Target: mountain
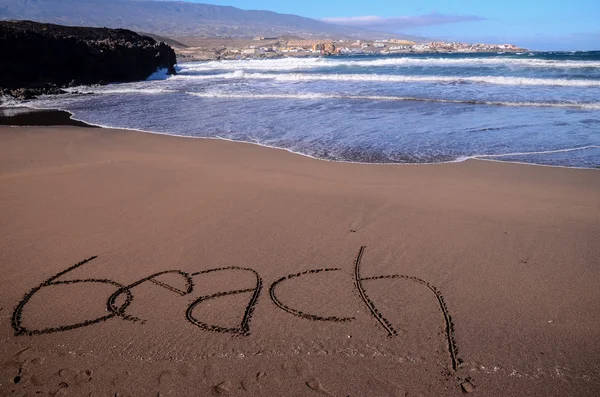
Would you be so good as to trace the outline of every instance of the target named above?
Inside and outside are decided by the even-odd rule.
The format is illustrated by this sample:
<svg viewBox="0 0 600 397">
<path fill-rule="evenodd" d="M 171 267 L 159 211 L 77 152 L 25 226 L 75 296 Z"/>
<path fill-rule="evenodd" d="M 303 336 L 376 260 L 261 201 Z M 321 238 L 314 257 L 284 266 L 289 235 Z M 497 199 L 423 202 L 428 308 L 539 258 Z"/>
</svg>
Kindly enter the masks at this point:
<svg viewBox="0 0 600 397">
<path fill-rule="evenodd" d="M 269 11 L 244 10 L 233 7 L 175 1 L 128 0 L 0 0 L 0 20 L 26 20 L 67 25 L 118 28 L 125 28 L 138 31 L 173 37 L 242 37 L 291 35 L 309 38 L 364 39 L 390 38 L 399 36 L 393 34 L 340 26 L 294 15 L 276 13 Z"/>
</svg>

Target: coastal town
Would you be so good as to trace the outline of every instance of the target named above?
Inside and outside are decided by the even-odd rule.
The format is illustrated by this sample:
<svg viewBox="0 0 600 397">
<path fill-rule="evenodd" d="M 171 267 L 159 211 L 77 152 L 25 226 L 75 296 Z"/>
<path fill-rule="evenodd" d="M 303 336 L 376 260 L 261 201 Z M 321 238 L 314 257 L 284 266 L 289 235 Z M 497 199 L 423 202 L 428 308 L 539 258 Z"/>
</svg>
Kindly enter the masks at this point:
<svg viewBox="0 0 600 397">
<path fill-rule="evenodd" d="M 516 53 L 529 51 L 513 44 L 488 44 L 482 43 L 474 44 L 455 42 L 434 41 L 430 42 L 417 42 L 400 39 L 386 39 L 370 41 L 356 40 L 330 40 L 269 37 L 257 37 L 248 40 L 234 39 L 181 39 L 180 41 L 185 44 L 185 48 L 175 46 L 179 58 L 190 58 L 196 60 L 261 58 L 342 55 L 372 55 L 379 54 L 383 55 L 421 53 L 476 53 L 505 52 Z"/>
</svg>

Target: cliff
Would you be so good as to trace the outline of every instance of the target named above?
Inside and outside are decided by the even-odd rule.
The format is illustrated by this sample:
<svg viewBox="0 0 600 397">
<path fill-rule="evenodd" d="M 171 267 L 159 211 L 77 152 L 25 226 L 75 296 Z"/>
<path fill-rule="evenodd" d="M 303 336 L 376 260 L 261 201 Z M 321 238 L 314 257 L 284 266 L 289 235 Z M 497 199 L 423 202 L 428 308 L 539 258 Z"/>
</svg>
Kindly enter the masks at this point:
<svg viewBox="0 0 600 397">
<path fill-rule="evenodd" d="M 2 57 L 0 64 L 0 87 L 12 95 L 26 97 L 40 93 L 56 93 L 62 87 L 75 85 L 138 81 L 146 79 L 159 68 L 167 68 L 170 74 L 175 74 L 176 55 L 173 49 L 166 44 L 128 30 L 120 29 L 72 27 L 26 21 L 0 21 L 0 53 Z"/>
</svg>

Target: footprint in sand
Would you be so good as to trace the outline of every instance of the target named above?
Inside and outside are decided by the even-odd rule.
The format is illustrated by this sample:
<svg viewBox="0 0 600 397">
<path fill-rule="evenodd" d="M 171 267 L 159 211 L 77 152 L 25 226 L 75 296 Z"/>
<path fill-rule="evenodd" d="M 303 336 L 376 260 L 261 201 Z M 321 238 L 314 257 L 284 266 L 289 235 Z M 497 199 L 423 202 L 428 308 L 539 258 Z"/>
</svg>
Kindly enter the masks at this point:
<svg viewBox="0 0 600 397">
<path fill-rule="evenodd" d="M 267 379 L 267 374 L 266 373 L 261 371 L 257 373 L 256 378 L 259 383 Z"/>
<path fill-rule="evenodd" d="M 295 369 L 298 374 L 305 377 L 311 374 L 312 370 L 310 363 L 304 360 L 301 360 L 296 364 Z"/>
<path fill-rule="evenodd" d="M 79 386 L 92 381 L 92 371 L 88 369 L 86 370 L 80 371 L 73 379 L 74 384 Z"/>
<path fill-rule="evenodd" d="M 261 387 L 257 379 L 255 378 L 246 378 L 248 379 L 243 379 L 241 382 L 241 386 L 243 390 L 249 393 L 251 393 L 251 395 L 256 395 L 260 389 Z"/>
<path fill-rule="evenodd" d="M 224 381 L 214 386 L 212 391 L 214 396 L 218 396 L 219 397 L 224 396 L 228 396 L 232 393 L 233 387 L 230 381 Z"/>
<path fill-rule="evenodd" d="M 124 372 L 120 373 L 115 376 L 112 381 L 113 386 L 122 386 L 127 384 L 131 374 L 128 370 Z"/>
</svg>

